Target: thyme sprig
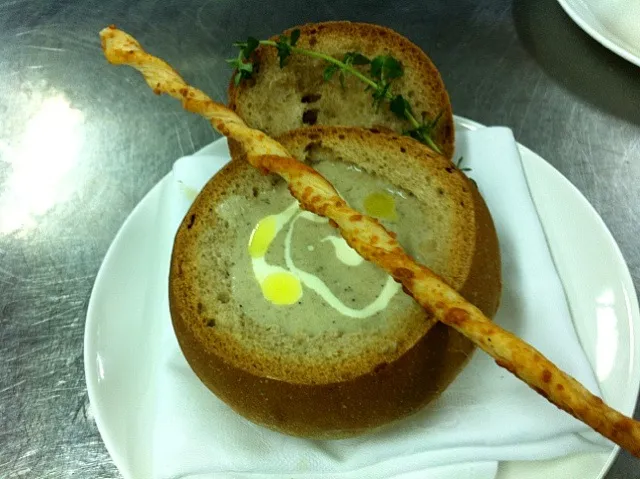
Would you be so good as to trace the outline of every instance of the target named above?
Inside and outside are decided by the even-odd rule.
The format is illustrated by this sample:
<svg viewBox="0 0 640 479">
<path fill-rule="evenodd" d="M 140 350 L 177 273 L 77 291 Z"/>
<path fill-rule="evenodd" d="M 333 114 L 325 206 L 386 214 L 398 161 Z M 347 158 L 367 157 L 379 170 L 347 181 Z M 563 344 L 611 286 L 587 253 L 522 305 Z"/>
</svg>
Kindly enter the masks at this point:
<svg viewBox="0 0 640 479">
<path fill-rule="evenodd" d="M 237 42 L 232 45 L 240 49 L 236 58 L 226 59 L 227 63 L 231 65 L 236 71 L 234 78 L 234 82 L 237 87 L 243 79 L 250 79 L 254 72 L 254 66 L 250 59 L 253 52 L 259 45 L 259 41 L 255 38 L 249 36 L 247 42 Z"/>
<path fill-rule="evenodd" d="M 374 107 L 377 112 L 383 102 L 388 102 L 390 110 L 399 118 L 408 121 L 412 128 L 402 132 L 427 145 L 440 154 L 441 150 L 432 138 L 432 134 L 442 116 L 442 111 L 432 120 L 418 121 L 409 101 L 399 94 L 394 94 L 391 89 L 392 81 L 403 76 L 404 72 L 402 65 L 398 60 L 389 55 L 381 55 L 371 59 L 358 52 L 346 52 L 341 60 L 327 54 L 295 46 L 301 34 L 299 29 L 295 29 L 288 35 L 280 35 L 277 41 L 271 40 L 259 40 L 253 37 L 249 37 L 246 42 L 238 42 L 233 44 L 240 49 L 237 57 L 226 61 L 237 70 L 233 80 L 237 86 L 243 80 L 250 79 L 257 70 L 252 58 L 252 54 L 259 45 L 275 47 L 278 55 L 280 67 L 285 67 L 291 54 L 300 54 L 323 60 L 328 63 L 323 72 L 323 80 L 329 82 L 337 73 L 340 84 L 345 88 L 345 77 L 350 74 L 366 85 L 366 90 L 371 92 Z M 361 67 L 369 64 L 369 77 L 357 66 Z"/>
<path fill-rule="evenodd" d="M 459 157 L 455 164 L 458 169 L 463 172 L 467 172 L 472 171 L 472 168 L 464 166 L 463 166 L 465 158 L 463 157 L 465 156 L 460 156 L 462 157 Z"/>
</svg>

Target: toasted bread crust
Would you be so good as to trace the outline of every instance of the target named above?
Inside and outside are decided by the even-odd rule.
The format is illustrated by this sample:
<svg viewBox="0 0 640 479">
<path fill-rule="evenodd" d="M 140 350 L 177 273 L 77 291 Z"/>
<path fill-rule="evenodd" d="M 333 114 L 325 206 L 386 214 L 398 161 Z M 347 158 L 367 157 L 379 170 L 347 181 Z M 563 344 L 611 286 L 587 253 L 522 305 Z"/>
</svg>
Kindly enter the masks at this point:
<svg viewBox="0 0 640 479">
<path fill-rule="evenodd" d="M 197 311 L 198 298 L 193 296 L 192 277 L 188 270 L 193 267 L 193 235 L 199 234 L 197 229 L 211 227 L 216 218 L 209 211 L 230 179 L 239 175 L 250 175 L 254 171 L 244 162 L 233 161 L 206 187 L 186 217 L 177 234 L 172 258 L 170 298 L 171 314 L 178 341 L 191 367 L 208 387 L 235 410 L 253 421 L 289 434 L 318 438 L 338 438 L 359 434 L 414 413 L 438 395 L 463 367 L 474 346 L 457 331 L 430 320 L 406 338 L 397 337 L 398 343 L 403 345 L 398 356 L 390 360 L 382 356 L 361 358 L 361 363 L 344 364 L 341 371 L 323 371 L 322 365 L 304 371 L 280 370 L 278 365 L 263 358 L 249 355 L 229 336 L 219 336 L 212 346 L 212 333 L 204 326 L 208 319 Z M 460 217 L 473 223 L 475 228 L 466 227 L 459 238 L 452 238 L 452 251 L 463 247 L 465 253 L 451 258 L 456 265 L 447 279 L 462 293 L 468 295 L 489 317 L 495 313 L 500 292 L 500 265 L 496 235 L 488 211 L 474 185 L 448 161 L 408 138 L 388 133 L 367 131 L 357 128 L 318 127 L 298 130 L 284 135 L 278 139 L 292 154 L 302 160 L 309 146 L 321 141 L 326 149 L 345 149 L 344 143 L 353 148 L 371 148 L 395 157 L 395 170 L 406 170 L 407 175 L 429 174 L 450 194 L 468 203 Z M 391 178 L 400 172 L 389 170 Z M 272 370 L 256 368 L 256 363 Z M 412 184 L 403 186 L 412 192 Z"/>
<path fill-rule="evenodd" d="M 417 412 L 441 393 L 456 376 L 451 372 L 461 370 L 475 347 L 460 334 L 439 322 L 398 360 L 390 364 L 380 364 L 379 368 L 352 380 L 318 385 L 297 384 L 257 375 L 235 366 L 226 358 L 213 354 L 200 346 L 199 341 L 186 322 L 174 319 L 173 324 L 181 348 L 191 367 L 203 383 L 231 408 L 251 421 L 277 431 L 292 435 L 318 439 L 336 439 L 350 437 L 369 432 Z M 176 318 L 181 310 L 171 295 L 172 318 Z"/>
<path fill-rule="evenodd" d="M 286 30 L 286 35 L 296 28 L 300 29 L 300 37 L 296 46 L 329 54 L 338 58 L 350 51 L 358 51 L 372 58 L 382 54 L 391 55 L 400 61 L 405 69 L 403 77 L 394 81 L 392 91 L 403 95 L 409 100 L 418 118 L 434 119 L 441 114 L 438 124 L 433 133 L 433 138 L 440 147 L 444 156 L 451 159 L 454 148 L 454 132 L 452 111 L 449 98 L 439 72 L 424 51 L 403 36 L 388 28 L 372 24 L 338 21 L 303 25 Z M 278 136 L 288 130 L 304 126 L 300 110 L 303 97 L 312 94 L 321 96 L 331 90 L 340 91 L 341 87 L 335 80 L 330 85 L 322 81 L 322 74 L 325 63 L 295 55 L 284 70 L 280 69 L 275 48 L 262 46 L 254 52 L 255 61 L 259 64 L 259 70 L 252 79 L 236 86 L 232 78 L 228 87 L 229 107 L 241 116 L 249 126 L 260 129 L 273 136 Z M 399 133 L 411 128 L 410 124 L 395 117 L 384 105 L 377 114 L 371 104 L 370 93 L 364 93 L 365 86 L 357 80 L 348 78 L 344 101 L 349 107 L 336 112 L 336 104 L 328 105 L 321 99 L 308 105 L 319 111 L 317 124 L 387 128 Z M 288 86 L 294 91 L 286 94 L 287 115 L 270 117 L 282 98 L 275 95 L 274 84 L 282 86 L 280 82 L 289 71 L 298 69 L 308 73 L 308 78 L 298 78 Z M 364 117 L 353 116 L 354 106 L 361 99 L 366 99 L 367 113 Z M 262 108 L 255 108 L 254 97 L 261 97 Z M 330 111 L 327 115 L 323 115 L 326 109 Z"/>
</svg>

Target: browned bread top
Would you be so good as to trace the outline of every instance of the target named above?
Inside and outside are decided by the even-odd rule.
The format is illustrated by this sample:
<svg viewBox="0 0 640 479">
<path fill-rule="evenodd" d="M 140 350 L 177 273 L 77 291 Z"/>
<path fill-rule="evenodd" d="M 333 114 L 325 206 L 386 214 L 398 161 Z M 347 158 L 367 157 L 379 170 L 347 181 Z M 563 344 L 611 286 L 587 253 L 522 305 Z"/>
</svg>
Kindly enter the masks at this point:
<svg viewBox="0 0 640 479">
<path fill-rule="evenodd" d="M 177 234 L 172 261 L 171 297 L 174 320 L 185 323 L 200 343 L 200 348 L 222 356 L 235 366 L 257 374 L 303 384 L 314 384 L 348 380 L 371 371 L 376 365 L 391 363 L 413 346 L 433 324 L 422 309 L 407 296 L 395 318 L 382 320 L 378 329 L 364 319 L 361 329 L 337 336 L 334 331 L 304 338 L 290 334 L 276 325 L 265 325 L 248 316 L 240 299 L 233 295 L 231 250 L 239 244 L 245 249 L 247 238 L 239 238 L 237 219 L 248 214 L 246 205 L 268 195 L 274 188 L 284 188 L 283 184 L 261 174 L 244 162 L 232 162 L 209 182 L 194 204 Z M 354 128 L 319 127 L 291 131 L 278 139 L 298 159 L 312 164 L 326 160 L 347 162 L 386 180 L 415 196 L 424 207 L 424 221 L 430 233 L 428 264 L 455 288 L 462 289 L 477 271 L 473 271 L 476 256 L 495 232 L 482 231 L 488 238 L 478 237 L 479 199 L 471 182 L 447 160 L 411 139 L 398 135 L 375 132 Z M 493 314 L 499 292 L 499 280 L 478 285 L 476 300 L 489 314 Z M 244 205 L 234 212 L 223 211 L 233 204 Z M 234 203 L 234 198 L 248 199 L 249 203 Z"/>
<path fill-rule="evenodd" d="M 237 87 L 232 80 L 229 86 L 229 106 L 243 118 L 249 126 L 260 129 L 273 137 L 290 130 L 315 124 L 371 127 L 391 130 L 401 133 L 412 128 L 408 121 L 399 118 L 391 112 L 387 103 L 376 110 L 372 102 L 371 91 L 365 91 L 365 84 L 350 75 L 346 75 L 343 89 L 336 74 L 328 83 L 323 80 L 323 70 L 327 65 L 325 61 L 294 53 L 284 68 L 280 68 L 275 47 L 261 46 L 253 54 L 259 66 L 252 79 L 243 81 Z M 433 139 L 440 146 L 445 157 L 451 158 L 454 147 L 454 133 L 452 112 L 448 96 L 439 73 L 431 61 L 421 49 L 404 37 L 390 29 L 376 25 L 341 21 L 304 25 L 299 27 L 301 34 L 296 46 L 324 53 L 340 59 L 348 52 L 358 52 L 370 58 L 380 55 L 391 55 L 402 63 L 404 75 L 392 81 L 391 93 L 401 94 L 410 102 L 414 114 L 419 121 L 430 121 L 441 115 L 433 134 Z M 369 67 L 360 67 L 363 72 Z"/>
</svg>

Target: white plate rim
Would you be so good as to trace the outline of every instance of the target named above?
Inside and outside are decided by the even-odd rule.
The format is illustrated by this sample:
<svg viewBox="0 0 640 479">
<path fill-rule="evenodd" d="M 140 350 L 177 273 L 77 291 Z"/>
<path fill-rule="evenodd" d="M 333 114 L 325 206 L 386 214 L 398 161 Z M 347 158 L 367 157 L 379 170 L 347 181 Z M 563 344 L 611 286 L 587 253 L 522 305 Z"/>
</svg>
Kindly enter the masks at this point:
<svg viewBox="0 0 640 479">
<path fill-rule="evenodd" d="M 640 56 L 636 55 L 617 42 L 617 37 L 611 33 L 605 28 L 598 25 L 593 25 L 577 10 L 575 0 L 557 0 L 565 12 L 580 28 L 606 48 L 628 61 L 640 67 Z M 589 8 L 585 6 L 581 8 Z"/>
<path fill-rule="evenodd" d="M 106 277 L 105 267 L 117 253 L 117 247 L 136 218 L 145 207 L 150 199 L 158 197 L 163 183 L 167 181 L 169 174 L 154 186 L 136 206 L 120 228 L 106 254 L 95 280 L 88 306 L 85 325 L 84 348 L 84 369 L 88 395 L 93 416 L 106 448 L 119 471 L 126 479 L 134 477 L 126 457 L 113 435 L 100 409 L 93 406 L 100 403 L 100 397 L 97 370 L 103 366 L 97 363 L 96 335 L 99 326 L 100 317 L 96 302 L 96 293 Z M 604 222 L 578 189 L 549 163 L 530 149 L 518 143 L 526 173 L 527 162 L 540 162 L 549 172 L 560 176 L 566 188 L 581 201 L 590 214 L 597 222 L 609 240 L 610 251 L 624 268 L 620 271 L 622 281 L 631 293 L 627 307 L 631 330 L 630 349 L 640 355 L 640 346 L 634 338 L 640 334 L 640 310 L 638 306 L 638 300 L 630 273 L 617 244 Z M 621 450 L 617 445 L 608 456 L 597 476 L 592 479 L 602 479 Z M 470 130 L 475 130 L 486 126 L 471 120 L 457 116 L 455 118 L 457 126 Z M 626 414 L 633 414 L 637 400 L 637 394 L 635 399 L 619 409 Z M 632 389 L 638 390 L 640 383 L 640 373 L 633 377 Z M 544 227 L 544 217 L 540 219 Z"/>
<path fill-rule="evenodd" d="M 563 175 L 544 159 L 522 144 L 516 144 L 521 154 L 526 177 L 528 182 L 530 178 L 531 159 L 541 160 L 541 165 L 557 174 L 564 184 L 564 187 L 571 191 L 581 202 L 592 218 L 606 234 L 609 241 L 609 246 L 617 261 L 624 265 L 624 272 L 620 278 L 626 290 L 632 292 L 629 299 L 629 322 L 631 336 L 630 341 L 631 356 L 640 352 L 640 347 L 635 339 L 640 331 L 638 321 L 640 321 L 640 308 L 633 281 L 621 251 L 609 229 L 602 218 L 579 190 Z M 629 389 L 636 391 L 633 399 L 619 408 L 625 414 L 632 415 L 640 398 L 637 393 L 640 386 L 640 368 L 635 367 L 635 374 Z M 593 479 L 603 479 L 622 449 L 616 445 L 606 459 L 599 474 Z M 473 120 L 461 117 L 456 117 L 456 123 L 470 130 L 480 129 L 486 126 Z M 540 219 L 544 229 L 544 217 L 540 213 Z M 532 191 L 532 196 L 536 204 L 536 198 Z"/>
</svg>

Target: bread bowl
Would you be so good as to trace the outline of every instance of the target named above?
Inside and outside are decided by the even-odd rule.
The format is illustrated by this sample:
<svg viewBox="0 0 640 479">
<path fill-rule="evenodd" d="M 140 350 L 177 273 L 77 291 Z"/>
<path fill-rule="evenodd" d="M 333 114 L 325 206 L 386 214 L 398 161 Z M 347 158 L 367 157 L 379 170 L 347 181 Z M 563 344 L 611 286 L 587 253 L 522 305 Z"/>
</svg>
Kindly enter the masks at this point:
<svg viewBox="0 0 640 479">
<path fill-rule="evenodd" d="M 373 430 L 418 411 L 446 387 L 465 364 L 474 346 L 459 333 L 437 322 L 400 290 L 382 311 L 359 319 L 336 310 L 305 284 L 301 300 L 292 305 L 274 305 L 262 296 L 259 282 L 253 277 L 248 247 L 253 229 L 263 217 L 283 211 L 293 202 L 284 182 L 271 175 L 264 176 L 245 162 L 233 161 L 212 179 L 197 198 L 176 235 L 170 273 L 170 301 L 172 321 L 182 351 L 197 376 L 220 398 L 247 419 L 288 434 L 314 438 L 344 438 Z M 500 264 L 497 238 L 489 212 L 475 186 L 452 163 L 412 139 L 395 134 L 344 127 L 319 127 L 294 130 L 277 139 L 297 159 L 311 165 L 326 177 L 355 209 L 365 209 L 364 200 L 372 193 L 393 191 L 397 220 L 379 220 L 397 233 L 399 241 L 490 317 L 496 312 L 500 293 Z M 299 223 L 291 245 L 298 268 L 316 276 L 334 288 L 354 288 L 359 291 L 339 295 L 343 303 L 360 305 L 373 301 L 390 276 L 366 261 L 356 267 L 343 265 L 334 258 L 333 246 L 316 241 L 311 252 L 304 249 L 316 237 L 335 234 L 330 224 Z M 285 227 L 273 241 L 283 251 Z M 271 251 L 270 261 L 276 263 L 278 250 Z M 325 266 L 334 272 L 318 272 Z"/>
</svg>

